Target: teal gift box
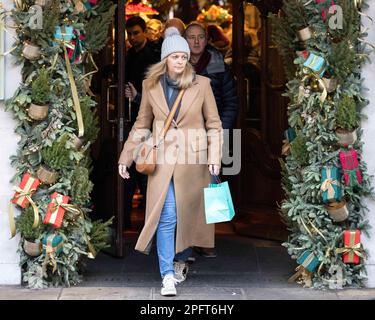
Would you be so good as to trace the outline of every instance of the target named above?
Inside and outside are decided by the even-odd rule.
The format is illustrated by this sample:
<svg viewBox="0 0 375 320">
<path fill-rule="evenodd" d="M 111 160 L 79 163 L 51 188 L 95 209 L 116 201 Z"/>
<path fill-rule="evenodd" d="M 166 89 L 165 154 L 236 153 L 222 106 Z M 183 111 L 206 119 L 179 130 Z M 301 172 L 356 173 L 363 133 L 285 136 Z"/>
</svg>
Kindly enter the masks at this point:
<svg viewBox="0 0 375 320">
<path fill-rule="evenodd" d="M 299 264 L 307 270 L 307 271 L 312 272 L 315 270 L 319 263 L 319 261 L 312 251 L 308 250 L 307 250 L 303 252 L 297 260 L 298 265 Z"/>
<path fill-rule="evenodd" d="M 43 254 L 45 254 L 47 248 L 47 252 L 55 252 L 55 254 L 58 254 L 62 252 L 63 248 L 63 239 L 61 235 L 51 234 L 44 236 L 42 241 L 43 247 Z"/>
<path fill-rule="evenodd" d="M 325 71 L 326 65 L 325 59 L 324 58 L 314 54 L 315 53 L 310 53 L 309 57 L 308 58 L 304 63 L 304 67 L 306 67 L 312 70 L 316 74 L 322 77 Z"/>
<path fill-rule="evenodd" d="M 73 26 L 65 25 L 63 29 L 65 30 L 62 30 L 62 27 L 58 26 L 55 27 L 55 29 L 54 38 L 57 40 L 64 41 L 68 42 L 72 40 L 74 35 L 74 30 Z M 56 41 L 55 43 L 54 41 L 54 45 L 57 45 Z"/>
<path fill-rule="evenodd" d="M 286 139 L 290 144 L 296 137 L 296 133 L 294 129 L 292 128 L 288 128 L 284 133 Z"/>
<path fill-rule="evenodd" d="M 231 196 L 228 182 L 224 182 L 216 184 L 209 184 L 208 188 L 204 188 L 204 199 L 205 211 L 206 223 L 208 224 L 224 222 L 232 220 L 235 214 L 232 198 Z"/>
<path fill-rule="evenodd" d="M 341 202 L 342 197 L 341 175 L 338 167 L 326 167 L 322 169 L 321 176 L 321 186 L 323 201 L 324 203 L 335 202 Z"/>
</svg>

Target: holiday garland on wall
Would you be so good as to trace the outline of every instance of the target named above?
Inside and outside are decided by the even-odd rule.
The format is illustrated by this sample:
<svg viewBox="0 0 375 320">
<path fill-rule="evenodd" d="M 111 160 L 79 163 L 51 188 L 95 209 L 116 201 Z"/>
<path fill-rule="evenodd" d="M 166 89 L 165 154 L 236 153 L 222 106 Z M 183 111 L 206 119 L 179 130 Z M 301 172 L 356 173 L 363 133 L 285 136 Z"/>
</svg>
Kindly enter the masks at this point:
<svg viewBox="0 0 375 320">
<path fill-rule="evenodd" d="M 16 132 L 20 137 L 17 154 L 11 157 L 11 163 L 17 169 L 12 181 L 15 187 L 15 193 L 10 204 L 10 223 L 12 236 L 19 232 L 21 238 L 19 248 L 24 283 L 31 288 L 41 288 L 49 286 L 78 284 L 81 280 L 85 258 L 94 258 L 98 251 L 107 246 L 110 220 L 105 222 L 100 220 L 92 221 L 89 216 L 91 210 L 90 193 L 93 187 L 89 177 L 91 169 L 90 148 L 98 133 L 98 120 L 95 114 L 96 103 L 89 88 L 91 76 L 98 70 L 92 56 L 103 48 L 107 40 L 108 29 L 113 19 L 115 7 L 110 0 L 16 0 L 14 9 L 8 13 L 7 28 L 15 27 L 17 38 L 11 51 L 17 62 L 22 64 L 22 82 L 12 98 L 6 101 L 6 108 L 13 113 L 17 122 Z M 21 211 L 18 217 L 13 217 L 13 206 L 18 207 Z"/>
<path fill-rule="evenodd" d="M 364 1 L 344 0 L 284 0 L 281 12 L 276 16 L 272 15 L 273 36 L 283 60 L 288 80 L 286 96 L 291 100 L 288 106 L 288 122 L 290 127 L 285 133 L 285 138 L 282 152 L 285 157 L 281 159 L 282 173 L 282 185 L 286 197 L 281 206 L 281 213 L 291 233 L 287 242 L 283 244 L 292 258 L 297 260 L 298 266 L 295 274 L 288 280 L 297 281 L 307 287 L 336 289 L 345 286 L 362 286 L 366 275 L 364 265 L 367 254 L 361 243 L 361 235 L 367 232 L 369 226 L 365 216 L 367 209 L 363 203 L 364 197 L 372 194 L 370 179 L 362 155 L 361 128 L 360 130 L 361 111 L 368 103 L 364 97 L 361 75 L 361 65 L 368 59 L 373 46 L 365 41 L 366 31 L 361 28 L 361 19 L 372 19 L 360 11 L 367 5 Z"/>
</svg>

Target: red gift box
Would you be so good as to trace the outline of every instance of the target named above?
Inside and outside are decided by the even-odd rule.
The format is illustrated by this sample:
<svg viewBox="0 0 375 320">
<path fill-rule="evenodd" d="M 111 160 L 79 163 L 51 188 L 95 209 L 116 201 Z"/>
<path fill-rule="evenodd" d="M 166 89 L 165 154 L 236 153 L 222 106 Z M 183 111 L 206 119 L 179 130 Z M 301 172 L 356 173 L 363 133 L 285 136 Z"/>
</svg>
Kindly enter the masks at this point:
<svg viewBox="0 0 375 320">
<path fill-rule="evenodd" d="M 62 223 L 63 218 L 65 213 L 65 209 L 60 205 L 69 203 L 70 198 L 69 196 L 65 196 L 57 193 L 58 192 L 54 192 L 51 197 L 51 201 L 48 206 L 47 211 L 45 218 L 43 222 L 45 224 L 50 224 L 55 228 L 60 228 Z"/>
<path fill-rule="evenodd" d="M 360 235 L 360 231 L 358 230 L 345 230 L 343 235 L 344 239 L 344 250 L 343 259 L 344 263 L 351 263 L 358 264 L 360 261 L 361 252 Z"/>
<path fill-rule="evenodd" d="M 358 168 L 359 165 L 356 150 L 352 149 L 348 151 L 340 151 L 339 155 L 341 164 L 344 171 L 344 176 L 346 185 L 354 185 L 358 183 L 361 184 L 361 174 Z"/>
<path fill-rule="evenodd" d="M 20 185 L 17 189 L 16 187 L 16 192 L 11 201 L 11 202 L 20 206 L 25 209 L 28 204 L 29 204 L 31 195 L 36 191 L 40 183 L 39 179 L 31 177 L 31 173 L 26 173 L 23 177 Z"/>
</svg>

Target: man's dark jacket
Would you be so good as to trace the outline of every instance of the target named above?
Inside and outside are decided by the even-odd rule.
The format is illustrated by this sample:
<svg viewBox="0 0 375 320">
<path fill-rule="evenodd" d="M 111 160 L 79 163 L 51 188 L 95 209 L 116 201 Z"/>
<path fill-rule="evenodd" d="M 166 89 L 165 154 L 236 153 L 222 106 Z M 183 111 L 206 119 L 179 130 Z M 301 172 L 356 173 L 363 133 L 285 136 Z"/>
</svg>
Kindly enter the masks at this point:
<svg viewBox="0 0 375 320">
<path fill-rule="evenodd" d="M 125 74 L 126 82 L 131 82 L 140 94 L 135 100 L 133 105 L 132 112 L 132 122 L 134 122 L 137 116 L 139 109 L 140 100 L 142 89 L 142 83 L 145 77 L 147 71 L 150 66 L 160 61 L 160 48 L 156 45 L 148 41 L 146 44 L 140 51 L 136 52 L 134 48 L 130 48 L 127 53 L 126 56 Z"/>
<path fill-rule="evenodd" d="M 211 85 L 215 98 L 223 129 L 231 129 L 234 127 L 238 111 L 238 102 L 236 81 L 228 65 L 224 63 L 224 60 L 220 52 L 209 46 L 207 49 L 211 56 L 209 63 L 199 74 L 207 77 L 211 79 Z"/>
</svg>

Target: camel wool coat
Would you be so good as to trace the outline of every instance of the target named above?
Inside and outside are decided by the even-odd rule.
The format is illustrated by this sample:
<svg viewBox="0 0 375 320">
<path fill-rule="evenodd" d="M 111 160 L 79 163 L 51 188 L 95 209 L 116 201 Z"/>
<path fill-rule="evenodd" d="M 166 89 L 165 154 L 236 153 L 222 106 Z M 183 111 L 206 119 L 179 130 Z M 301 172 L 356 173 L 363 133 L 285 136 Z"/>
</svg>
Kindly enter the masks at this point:
<svg viewBox="0 0 375 320">
<path fill-rule="evenodd" d="M 170 182 L 173 178 L 175 192 L 177 217 L 175 253 L 180 252 L 189 247 L 196 246 L 210 248 L 214 247 L 214 224 L 206 224 L 204 209 L 204 189 L 210 182 L 208 164 L 221 165 L 223 132 L 221 123 L 211 86 L 208 78 L 197 75 L 191 86 L 187 88 L 182 98 L 180 109 L 176 120 L 173 120 L 163 142 L 159 147 L 157 163 L 155 172 L 148 176 L 145 223 L 137 242 L 135 249 L 149 255 L 153 238 L 157 228 Z M 151 88 L 150 80 L 145 79 L 143 83 L 142 100 L 136 121 L 125 143 L 118 162 L 129 168 L 136 159 L 137 151 L 143 141 L 151 136 L 154 137 L 159 134 L 168 115 L 169 111 L 161 83 Z"/>
</svg>

